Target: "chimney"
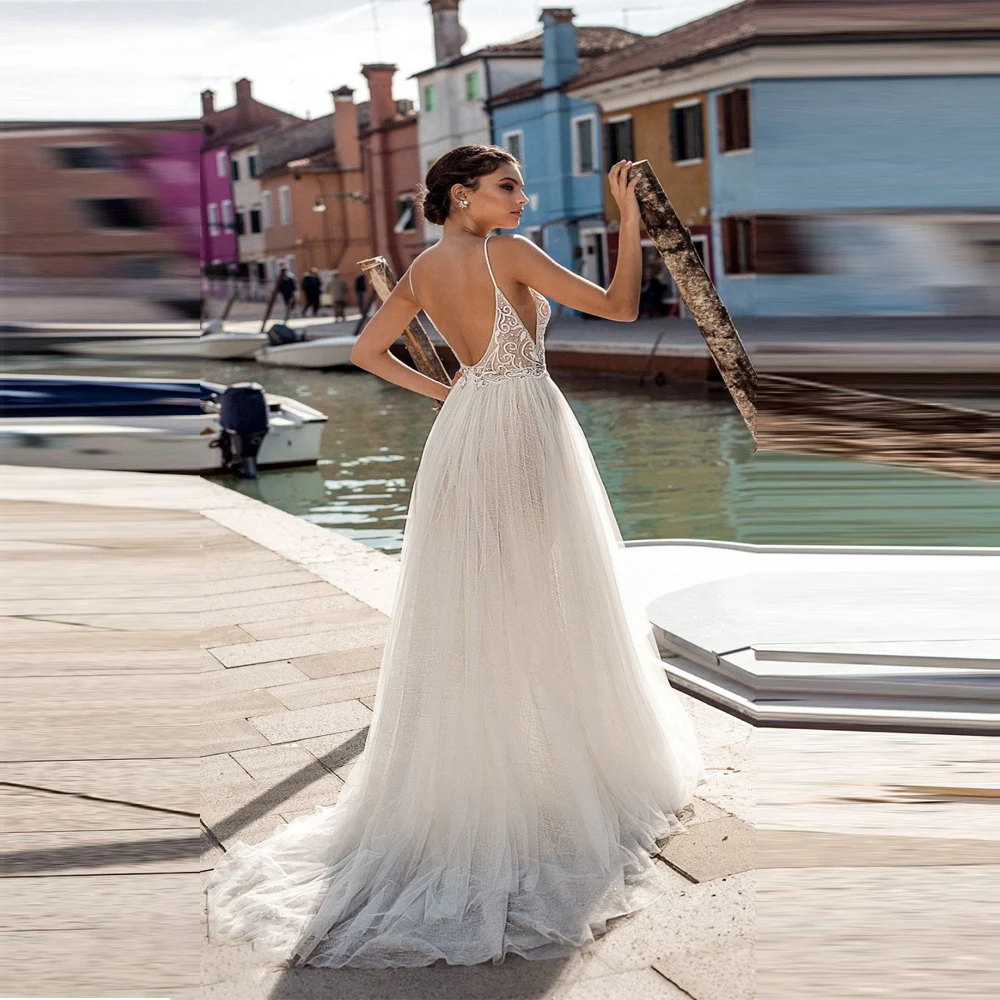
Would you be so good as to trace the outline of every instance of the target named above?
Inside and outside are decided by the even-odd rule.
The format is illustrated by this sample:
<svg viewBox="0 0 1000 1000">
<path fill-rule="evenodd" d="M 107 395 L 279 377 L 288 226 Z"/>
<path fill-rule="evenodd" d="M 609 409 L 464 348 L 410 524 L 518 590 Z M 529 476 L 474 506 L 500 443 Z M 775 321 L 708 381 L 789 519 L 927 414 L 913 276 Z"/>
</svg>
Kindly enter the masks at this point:
<svg viewBox="0 0 1000 1000">
<path fill-rule="evenodd" d="M 460 0 L 428 0 L 432 13 L 435 56 L 435 64 L 440 64 L 460 55 L 462 47 L 467 39 L 466 32 L 459 23 L 458 12 Z"/>
<path fill-rule="evenodd" d="M 235 82 L 236 105 L 244 105 L 252 102 L 252 85 L 250 79 L 243 78 Z"/>
<path fill-rule="evenodd" d="M 398 67 L 392 64 L 379 64 L 367 64 L 362 66 L 362 73 L 367 81 L 370 95 L 370 104 L 369 129 L 377 129 L 386 121 L 394 118 L 397 110 L 392 94 L 393 77 Z"/>
<path fill-rule="evenodd" d="M 560 87 L 570 79 L 579 73 L 576 28 L 573 22 L 574 12 L 569 8 L 547 8 L 542 10 L 540 20 L 543 25 L 543 87 L 547 89 Z"/>
<path fill-rule="evenodd" d="M 358 133 L 358 117 L 352 89 L 345 85 L 332 93 L 334 104 L 334 115 L 333 128 L 337 159 L 342 169 L 353 170 L 359 169 L 361 165 L 360 147 Z"/>
<path fill-rule="evenodd" d="M 215 94 L 213 90 L 208 89 L 201 92 L 201 98 L 202 116 L 213 115 L 215 111 L 214 102 Z"/>
</svg>

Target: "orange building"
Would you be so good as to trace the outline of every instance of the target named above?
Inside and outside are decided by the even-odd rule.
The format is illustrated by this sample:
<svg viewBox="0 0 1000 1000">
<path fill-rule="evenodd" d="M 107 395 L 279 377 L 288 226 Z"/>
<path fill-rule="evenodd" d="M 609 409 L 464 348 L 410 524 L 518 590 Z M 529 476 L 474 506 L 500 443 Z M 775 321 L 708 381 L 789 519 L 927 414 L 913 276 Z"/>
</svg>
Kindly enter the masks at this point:
<svg viewBox="0 0 1000 1000">
<path fill-rule="evenodd" d="M 357 262 L 373 255 L 367 174 L 362 164 L 359 138 L 359 111 L 350 88 L 344 87 L 334 93 L 334 113 L 261 138 L 259 145 L 262 226 L 268 278 L 273 278 L 284 264 L 299 278 L 312 266 L 325 273 L 337 268 L 350 286 L 358 271 Z"/>
<path fill-rule="evenodd" d="M 416 114 L 410 101 L 392 99 L 392 83 L 397 67 L 390 64 L 368 64 L 361 68 L 368 83 L 370 97 L 367 127 L 361 129 L 362 156 L 367 173 L 375 253 L 387 259 L 398 278 L 424 247 L 423 228 L 419 223 L 414 205 L 416 192 L 420 181 L 420 168 Z"/>
</svg>

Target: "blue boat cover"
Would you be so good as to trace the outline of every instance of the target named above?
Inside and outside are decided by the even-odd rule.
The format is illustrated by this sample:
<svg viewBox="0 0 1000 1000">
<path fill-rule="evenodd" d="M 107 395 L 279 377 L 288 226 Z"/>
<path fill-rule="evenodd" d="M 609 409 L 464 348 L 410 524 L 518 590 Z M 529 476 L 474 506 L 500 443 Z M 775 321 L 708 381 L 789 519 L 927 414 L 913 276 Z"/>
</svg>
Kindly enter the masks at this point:
<svg viewBox="0 0 1000 1000">
<path fill-rule="evenodd" d="M 205 412 L 205 403 L 216 399 L 225 386 L 197 380 L 157 380 L 16 375 L 0 377 L 0 418 L 78 417 L 82 418 L 185 415 Z"/>
</svg>

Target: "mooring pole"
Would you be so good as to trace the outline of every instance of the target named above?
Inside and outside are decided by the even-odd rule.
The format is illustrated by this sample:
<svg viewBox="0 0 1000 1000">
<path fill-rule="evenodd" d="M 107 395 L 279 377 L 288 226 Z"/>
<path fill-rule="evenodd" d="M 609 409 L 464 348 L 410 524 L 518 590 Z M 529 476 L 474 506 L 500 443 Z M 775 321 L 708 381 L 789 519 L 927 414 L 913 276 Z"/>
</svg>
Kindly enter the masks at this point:
<svg viewBox="0 0 1000 1000">
<path fill-rule="evenodd" d="M 756 441 L 757 393 L 757 375 L 727 310 L 720 298 L 695 248 L 687 228 L 681 223 L 647 159 L 633 163 L 629 177 L 640 175 L 635 189 L 643 225 L 666 265 L 685 305 L 693 317 L 729 391 L 751 434 Z"/>
<path fill-rule="evenodd" d="M 414 366 L 420 373 L 437 381 L 451 385 L 451 379 L 433 344 L 417 316 L 412 319 L 402 334 Z M 397 282 L 388 261 L 382 256 L 359 261 L 358 265 L 364 273 L 371 287 L 383 303 L 391 293 Z M 434 400 L 438 408 L 442 405 L 442 401 Z"/>
</svg>

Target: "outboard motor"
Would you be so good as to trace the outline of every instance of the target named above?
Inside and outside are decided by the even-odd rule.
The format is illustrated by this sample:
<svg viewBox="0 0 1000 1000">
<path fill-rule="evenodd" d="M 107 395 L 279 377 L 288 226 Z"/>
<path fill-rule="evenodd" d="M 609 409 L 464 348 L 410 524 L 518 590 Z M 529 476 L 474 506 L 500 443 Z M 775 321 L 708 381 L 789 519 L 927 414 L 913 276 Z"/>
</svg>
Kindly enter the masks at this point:
<svg viewBox="0 0 1000 1000">
<path fill-rule="evenodd" d="M 268 431 L 269 424 L 267 399 L 263 387 L 256 383 L 246 382 L 232 384 L 222 392 L 220 399 L 220 418 L 221 434 L 217 443 L 223 454 L 223 467 L 243 478 L 258 479 L 257 456 L 262 442 Z"/>
<path fill-rule="evenodd" d="M 292 328 L 284 324 L 278 323 L 274 323 L 267 331 L 267 335 L 269 342 L 272 346 L 280 346 L 298 342 L 303 338 Z"/>
</svg>

